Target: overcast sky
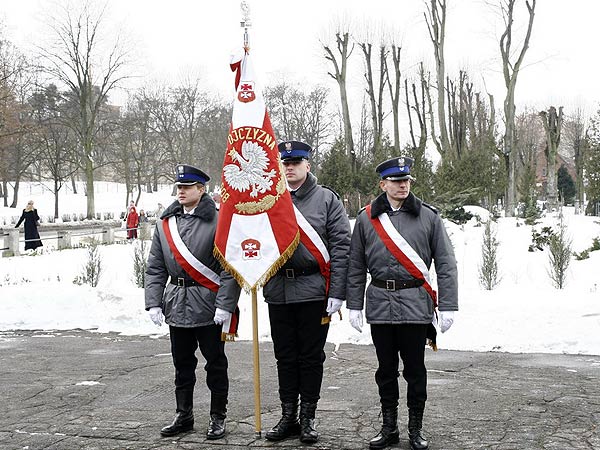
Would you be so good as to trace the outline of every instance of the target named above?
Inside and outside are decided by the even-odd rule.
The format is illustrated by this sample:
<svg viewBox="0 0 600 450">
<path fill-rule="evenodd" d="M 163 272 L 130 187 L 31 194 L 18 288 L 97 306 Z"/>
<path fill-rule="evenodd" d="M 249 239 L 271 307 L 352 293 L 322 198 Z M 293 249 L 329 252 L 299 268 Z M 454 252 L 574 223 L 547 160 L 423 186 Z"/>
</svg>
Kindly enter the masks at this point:
<svg viewBox="0 0 600 450">
<path fill-rule="evenodd" d="M 384 29 L 402 45 L 402 67 L 406 75 L 414 75 L 418 62 L 422 60 L 433 70 L 432 51 L 423 15 L 426 3 L 422 0 L 304 0 L 297 2 L 277 0 L 249 0 L 252 22 L 250 41 L 255 64 L 263 85 L 284 76 L 314 84 L 323 84 L 335 90 L 336 84 L 327 74 L 328 67 L 318 40 L 333 36 L 333 25 L 342 18 L 351 22 L 357 34 L 367 29 Z M 206 87 L 225 97 L 232 94 L 232 76 L 228 66 L 230 53 L 242 43 L 240 1 L 154 0 L 108 0 L 107 27 L 123 30 L 138 60 L 135 72 L 153 80 L 165 79 L 173 83 L 188 74 L 199 74 Z M 600 16 L 600 3 L 596 0 L 538 0 L 533 33 L 525 62 L 517 87 L 517 102 L 539 108 L 563 105 L 569 110 L 576 106 L 584 106 L 588 114 L 596 110 L 600 99 L 597 56 L 597 23 Z M 455 77 L 460 68 L 467 68 L 481 91 L 487 90 L 494 94 L 499 108 L 505 93 L 497 40 L 504 26 L 496 6 L 499 0 L 448 0 L 446 56 L 448 74 Z M 0 15 L 3 19 L 6 35 L 24 49 L 43 41 L 46 28 L 44 24 L 52 3 L 46 0 L 0 0 Z M 526 26 L 527 14 L 523 0 L 517 0 L 516 25 L 521 34 Z M 354 54 L 352 84 L 361 84 L 362 58 L 357 47 Z"/>
</svg>

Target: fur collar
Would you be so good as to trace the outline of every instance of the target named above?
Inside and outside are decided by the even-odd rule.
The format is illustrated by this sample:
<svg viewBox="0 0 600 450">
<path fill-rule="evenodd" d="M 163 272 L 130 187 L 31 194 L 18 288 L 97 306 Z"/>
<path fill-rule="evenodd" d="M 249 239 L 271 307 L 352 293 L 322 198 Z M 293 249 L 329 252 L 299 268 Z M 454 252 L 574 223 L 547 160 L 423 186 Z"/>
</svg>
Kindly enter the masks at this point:
<svg viewBox="0 0 600 450">
<path fill-rule="evenodd" d="M 307 177 L 303 184 L 296 190 L 295 197 L 302 198 L 308 195 L 317 185 L 317 179 L 311 172 L 307 172 Z"/>
<path fill-rule="evenodd" d="M 204 193 L 201 198 L 199 203 L 194 211 L 193 215 L 199 217 L 200 219 L 208 222 L 212 221 L 216 213 L 216 205 L 210 196 L 206 193 Z M 171 205 L 169 205 L 160 217 L 162 219 L 172 216 L 179 216 L 184 214 L 183 207 L 178 201 L 174 201 Z"/>
<path fill-rule="evenodd" d="M 372 201 L 371 206 L 371 217 L 375 218 L 382 214 L 386 212 L 391 211 L 391 207 L 387 199 L 386 193 L 382 192 L 377 198 Z M 411 192 L 406 199 L 402 205 L 401 210 L 406 211 L 415 216 L 419 216 L 421 209 L 422 205 L 422 201 L 418 198 Z"/>
</svg>

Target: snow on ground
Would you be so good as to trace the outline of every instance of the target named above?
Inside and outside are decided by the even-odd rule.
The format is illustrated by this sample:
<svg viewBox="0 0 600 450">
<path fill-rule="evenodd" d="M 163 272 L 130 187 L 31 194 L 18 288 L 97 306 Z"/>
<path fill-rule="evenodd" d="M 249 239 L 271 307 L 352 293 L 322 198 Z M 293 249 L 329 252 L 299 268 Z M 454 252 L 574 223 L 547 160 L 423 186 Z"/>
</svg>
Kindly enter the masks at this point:
<svg viewBox="0 0 600 450">
<path fill-rule="evenodd" d="M 483 290 L 479 284 L 478 275 L 483 227 L 477 217 L 463 225 L 445 223 L 454 245 L 459 271 L 459 309 L 453 327 L 438 338 L 439 348 L 480 351 L 569 353 L 600 355 L 600 251 L 591 252 L 588 259 L 579 261 L 572 259 L 565 288 L 560 290 L 553 287 L 549 275 L 548 250 L 529 252 L 532 230 L 522 219 L 500 218 L 494 225 L 500 245 L 498 251 L 501 281 L 493 291 Z M 99 246 L 104 268 L 97 288 L 73 284 L 73 279 L 80 274 L 87 258 L 87 250 L 83 248 L 52 252 L 50 242 L 41 254 L 0 259 L 0 331 L 23 329 L 62 330 L 78 328 L 135 335 L 160 335 L 168 333 L 168 327 L 153 325 L 144 310 L 143 289 L 137 288 L 133 280 L 133 252 L 135 243 Z M 573 251 L 580 252 L 590 247 L 594 238 L 600 237 L 600 218 L 575 215 L 572 208 L 564 208 L 564 220 L 573 243 Z M 347 343 L 370 344 L 371 340 L 367 324 L 359 334 L 349 324 L 347 311 L 342 308 L 343 321 L 336 316 L 331 325 L 328 340 L 336 344 Z M 124 187 L 105 183 L 96 194 L 97 210 L 118 212 L 125 208 Z M 32 197 L 41 215 L 52 215 L 53 200 L 50 193 L 26 184 L 20 206 Z M 242 313 L 239 336 L 243 340 L 252 340 L 251 307 L 250 296 L 243 293 L 239 303 Z M 153 211 L 159 201 L 166 206 L 172 202 L 170 188 L 166 187 L 158 193 L 142 194 L 140 208 Z M 270 340 L 267 307 L 258 291 L 259 340 Z M 61 208 L 70 213 L 84 213 L 85 197 L 71 194 L 61 200 Z M 0 208 L 0 218 L 10 225 L 13 216 L 20 216 L 20 209 Z M 543 226 L 558 227 L 556 214 L 539 219 L 538 230 Z M 486 220 L 488 212 L 480 208 L 468 206 L 469 211 Z"/>
</svg>

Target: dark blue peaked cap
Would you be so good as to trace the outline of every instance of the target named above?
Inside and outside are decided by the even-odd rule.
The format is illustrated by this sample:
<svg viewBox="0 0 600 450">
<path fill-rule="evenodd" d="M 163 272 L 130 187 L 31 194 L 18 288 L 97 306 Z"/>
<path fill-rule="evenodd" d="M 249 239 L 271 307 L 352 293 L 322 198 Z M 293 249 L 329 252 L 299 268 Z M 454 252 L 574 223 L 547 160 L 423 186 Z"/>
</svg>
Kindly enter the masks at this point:
<svg viewBox="0 0 600 450">
<path fill-rule="evenodd" d="M 296 161 L 304 159 L 308 160 L 312 151 L 311 146 L 302 142 L 298 141 L 284 141 L 279 144 L 278 147 L 282 161 Z"/>
<path fill-rule="evenodd" d="M 210 180 L 209 176 L 199 169 L 190 165 L 180 164 L 176 165 L 176 170 L 175 185 L 192 185 L 197 183 L 206 184 Z"/>
<path fill-rule="evenodd" d="M 413 158 L 407 157 L 395 157 L 379 164 L 376 168 L 376 172 L 380 175 L 381 179 L 385 179 L 393 181 L 396 181 L 408 179 L 415 180 L 411 175 L 411 168 L 414 162 Z"/>
</svg>

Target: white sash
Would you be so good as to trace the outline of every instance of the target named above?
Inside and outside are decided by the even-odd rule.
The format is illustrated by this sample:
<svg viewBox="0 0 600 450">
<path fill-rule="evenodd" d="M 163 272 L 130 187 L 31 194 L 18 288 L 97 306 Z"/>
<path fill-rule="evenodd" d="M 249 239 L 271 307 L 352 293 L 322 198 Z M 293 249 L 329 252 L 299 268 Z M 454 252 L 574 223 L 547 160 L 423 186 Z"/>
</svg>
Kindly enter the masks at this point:
<svg viewBox="0 0 600 450">
<path fill-rule="evenodd" d="M 220 276 L 213 271 L 196 258 L 189 250 L 181 238 L 177 228 L 176 217 L 172 216 L 168 218 L 168 224 L 172 239 L 173 239 L 173 243 L 180 254 L 190 266 L 215 284 L 219 285 L 220 281 Z"/>
<path fill-rule="evenodd" d="M 403 237 L 393 225 L 388 215 L 384 213 L 378 217 L 385 231 L 392 240 L 395 246 L 411 260 L 411 261 L 423 275 L 424 279 L 431 285 L 430 275 L 427 267 L 425 263 L 417 253 Z"/>
<path fill-rule="evenodd" d="M 304 232 L 311 242 L 321 255 L 325 263 L 329 263 L 330 259 L 329 253 L 325 245 L 320 236 L 317 232 L 301 213 L 298 208 L 294 205 L 294 210 L 297 222 L 299 226 Z M 312 251 L 310 252 L 316 257 Z M 307 247 L 310 251 L 311 249 Z"/>
</svg>

